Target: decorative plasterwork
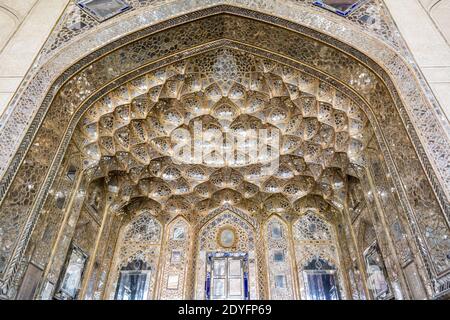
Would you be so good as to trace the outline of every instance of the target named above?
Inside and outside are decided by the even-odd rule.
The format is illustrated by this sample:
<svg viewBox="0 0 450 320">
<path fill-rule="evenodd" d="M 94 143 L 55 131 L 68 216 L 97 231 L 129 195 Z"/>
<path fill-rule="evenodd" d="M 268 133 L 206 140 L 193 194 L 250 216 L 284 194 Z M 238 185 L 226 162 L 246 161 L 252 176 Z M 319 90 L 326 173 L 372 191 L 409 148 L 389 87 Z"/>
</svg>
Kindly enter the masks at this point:
<svg viewBox="0 0 450 320">
<path fill-rule="evenodd" d="M 296 296 L 296 283 L 294 282 L 295 276 L 292 269 L 294 259 L 291 244 L 292 239 L 289 227 L 281 218 L 273 214 L 267 221 L 264 229 L 266 262 L 268 266 L 269 295 L 270 299 L 279 300 L 293 300 Z M 279 286 L 276 282 L 276 277 L 284 277 L 285 281 L 285 286 Z M 279 228 L 281 233 L 278 237 L 274 237 L 272 229 Z"/>
<path fill-rule="evenodd" d="M 197 244 L 194 254 L 196 256 L 195 267 L 195 299 L 205 300 L 205 287 L 207 254 L 215 252 L 226 252 L 231 249 L 221 247 L 217 240 L 219 232 L 225 227 L 232 229 L 235 233 L 236 237 L 235 247 L 231 251 L 236 252 L 248 253 L 249 268 L 249 289 L 250 299 L 258 299 L 257 287 L 261 285 L 259 281 L 260 276 L 258 275 L 256 253 L 257 239 L 255 226 L 245 219 L 246 215 L 241 216 L 230 210 L 219 208 L 215 214 L 209 215 L 207 222 L 200 229 L 196 240 Z"/>
<path fill-rule="evenodd" d="M 189 223 L 183 217 L 178 217 L 166 227 L 165 235 L 164 250 L 161 257 L 162 261 L 161 266 L 162 269 L 160 279 L 159 299 L 182 299 L 186 298 L 186 283 L 189 276 L 187 273 L 188 267 L 192 262 L 192 257 L 190 253 L 192 238 L 193 237 Z M 170 277 L 178 279 L 178 285 L 173 287 L 169 286 L 169 281 Z M 176 231 L 183 232 L 183 236 L 175 236 Z"/>
<path fill-rule="evenodd" d="M 337 279 L 337 285 L 341 299 L 346 297 L 343 283 L 343 276 L 344 272 L 341 265 L 337 246 L 338 242 L 334 226 L 312 211 L 308 211 L 292 224 L 292 234 L 294 246 L 298 277 L 300 285 L 300 294 L 303 299 L 308 299 L 307 286 L 303 274 L 304 268 L 313 261 L 323 260 L 335 268 Z"/>
<path fill-rule="evenodd" d="M 345 19 L 345 23 L 350 23 L 355 27 L 376 37 L 402 52 L 406 53 L 401 37 L 389 13 L 382 0 L 365 0 L 358 9 Z M 74 5 L 69 5 L 52 34 L 44 46 L 36 66 L 39 66 L 45 62 L 65 46 L 77 40 L 93 29 L 97 29 L 102 25 Z M 137 11 L 129 14 L 141 14 L 143 11 L 153 7 L 161 6 L 171 1 L 165 0 L 127 0 L 131 6 L 130 11 Z M 284 0 L 288 3 L 293 6 L 294 10 L 308 10 L 315 11 L 319 14 L 331 19 L 335 19 L 332 13 L 323 11 L 313 5 L 313 0 Z M 112 20 L 124 20 L 128 17 L 114 17 Z M 224 4 L 232 4 L 232 1 L 220 1 Z"/>
<path fill-rule="evenodd" d="M 95 19 L 100 22 L 102 22 L 113 17 L 130 9 L 130 7 L 127 3 L 122 0 L 109 0 L 105 2 L 104 0 L 78 0 L 77 4 L 80 8 L 84 10 L 89 14 Z M 81 24 L 81 20 L 79 23 Z"/>
<path fill-rule="evenodd" d="M 163 238 L 163 228 L 160 222 L 147 210 L 142 210 L 141 212 L 137 212 L 135 217 L 127 224 L 123 226 L 116 249 L 115 255 L 109 275 L 109 282 L 107 298 L 114 299 L 114 296 L 121 269 L 131 263 L 135 260 L 139 260 L 145 263 L 151 272 L 148 296 L 150 300 L 153 298 L 157 272 L 159 265 L 161 250 L 161 245 Z"/>
</svg>

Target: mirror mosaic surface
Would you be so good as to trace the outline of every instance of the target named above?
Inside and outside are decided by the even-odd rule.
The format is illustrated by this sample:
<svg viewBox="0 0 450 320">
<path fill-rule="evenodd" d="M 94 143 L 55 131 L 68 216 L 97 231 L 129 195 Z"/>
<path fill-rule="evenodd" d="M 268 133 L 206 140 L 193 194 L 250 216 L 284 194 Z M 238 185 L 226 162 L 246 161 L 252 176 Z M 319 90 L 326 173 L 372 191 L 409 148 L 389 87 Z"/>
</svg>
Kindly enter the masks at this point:
<svg viewBox="0 0 450 320">
<path fill-rule="evenodd" d="M 158 24 L 121 40 L 120 45 L 100 48 L 56 78 L 54 95 L 43 100 L 33 126 L 4 176 L 0 207 L 0 285 L 2 297 L 12 299 L 19 293 L 38 299 L 106 299 L 129 300 L 164 299 L 401 299 L 430 298 L 445 294 L 450 266 L 450 231 L 448 227 L 448 202 L 440 170 L 435 171 L 420 140 L 404 93 L 398 90 L 399 82 L 375 61 L 348 44 L 302 26 L 274 20 L 272 16 L 232 6 L 213 7 Z M 317 1 L 343 12 L 360 5 L 347 19 L 357 31 L 359 10 L 365 12 L 368 1 Z M 242 146 L 253 146 L 247 132 L 269 131 L 269 139 L 259 137 L 257 153 L 249 155 L 242 152 Z M 60 26 L 52 40 L 64 42 L 77 37 Z M 111 19 L 109 23 L 137 13 L 140 5 L 133 1 L 128 13 Z M 86 35 L 99 24 L 86 16 Z M 310 2 L 295 1 L 306 10 L 320 10 Z M 35 289 L 20 287 L 19 283 L 36 283 Z M 120 1 L 112 2 L 112 9 L 121 9 Z M 195 141 L 199 123 L 203 136 Z M 267 172 L 266 165 L 276 161 L 277 165 Z M 39 271 L 31 273 L 28 261 Z M 194 150 L 202 150 L 198 159 Z"/>
</svg>

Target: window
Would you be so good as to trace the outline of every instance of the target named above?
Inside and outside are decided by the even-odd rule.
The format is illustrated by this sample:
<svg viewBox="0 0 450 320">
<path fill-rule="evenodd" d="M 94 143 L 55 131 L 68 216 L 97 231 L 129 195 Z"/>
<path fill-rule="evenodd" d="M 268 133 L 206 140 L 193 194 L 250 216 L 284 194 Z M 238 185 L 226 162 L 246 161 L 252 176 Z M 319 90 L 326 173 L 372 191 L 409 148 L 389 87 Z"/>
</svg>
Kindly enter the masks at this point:
<svg viewBox="0 0 450 320">
<path fill-rule="evenodd" d="M 113 17 L 131 8 L 128 4 L 121 0 L 80 0 L 76 3 L 90 15 L 94 17 L 97 21 L 101 22 Z"/>
<path fill-rule="evenodd" d="M 74 300 L 77 296 L 80 288 L 82 277 L 87 260 L 87 255 L 80 249 L 74 245 L 72 245 L 70 250 L 68 262 L 67 260 L 65 270 L 63 276 L 59 284 L 58 292 L 55 296 L 56 298 L 66 300 Z"/>
<path fill-rule="evenodd" d="M 273 261 L 276 262 L 283 262 L 284 260 L 284 251 L 282 250 L 276 250 L 275 252 L 274 250 L 273 257 Z"/>
<path fill-rule="evenodd" d="M 132 261 L 127 265 L 121 269 L 115 297 L 116 300 L 148 300 L 148 295 L 150 280 L 151 270 L 148 268 L 146 263 L 139 259 Z"/>
<path fill-rule="evenodd" d="M 337 280 L 337 272 L 336 268 L 323 259 L 315 258 L 308 263 L 303 270 L 303 276 L 308 300 L 340 300 Z"/>
<path fill-rule="evenodd" d="M 367 0 L 315 0 L 314 3 L 316 5 L 329 10 L 343 16 L 347 16 L 348 15 L 357 9 L 360 5 L 366 1 Z"/>
</svg>

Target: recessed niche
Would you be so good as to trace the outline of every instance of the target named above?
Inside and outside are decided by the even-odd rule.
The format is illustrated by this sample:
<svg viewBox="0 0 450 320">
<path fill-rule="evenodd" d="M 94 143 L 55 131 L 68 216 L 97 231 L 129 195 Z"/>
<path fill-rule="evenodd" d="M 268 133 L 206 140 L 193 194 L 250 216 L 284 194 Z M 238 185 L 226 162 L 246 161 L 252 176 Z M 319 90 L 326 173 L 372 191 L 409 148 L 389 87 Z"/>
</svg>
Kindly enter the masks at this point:
<svg viewBox="0 0 450 320">
<path fill-rule="evenodd" d="M 77 0 L 77 5 L 83 10 L 96 19 L 97 21 L 102 22 L 130 9 L 132 7 L 122 0 Z"/>
</svg>

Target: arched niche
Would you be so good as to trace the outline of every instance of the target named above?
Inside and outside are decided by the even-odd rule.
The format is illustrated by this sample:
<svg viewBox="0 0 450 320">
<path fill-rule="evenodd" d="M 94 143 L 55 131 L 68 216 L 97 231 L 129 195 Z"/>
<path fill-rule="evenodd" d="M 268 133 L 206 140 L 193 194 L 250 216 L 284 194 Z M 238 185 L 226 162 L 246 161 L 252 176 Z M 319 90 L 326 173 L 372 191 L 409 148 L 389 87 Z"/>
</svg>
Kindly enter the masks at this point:
<svg viewBox="0 0 450 320">
<path fill-rule="evenodd" d="M 338 246 L 339 246 L 335 226 L 316 213 L 318 212 L 309 210 L 295 221 L 292 226 L 292 230 L 295 254 L 299 284 L 300 295 L 301 299 L 310 300 L 335 300 L 346 299 L 347 295 L 343 277 L 343 267 Z"/>
<path fill-rule="evenodd" d="M 297 285 L 296 276 L 293 272 L 293 262 L 295 258 L 292 248 L 292 239 L 289 225 L 280 217 L 274 214 L 267 219 L 264 228 L 265 247 L 266 249 L 265 253 L 267 266 L 269 287 L 269 295 L 270 299 L 279 300 L 294 300 L 297 296 Z"/>
<path fill-rule="evenodd" d="M 194 236 L 189 223 L 184 217 L 178 216 L 171 221 L 165 228 L 164 245 L 161 257 L 161 262 L 159 280 L 159 290 L 158 295 L 159 299 L 163 299 L 174 300 L 187 298 L 188 281 L 189 273 L 187 275 L 188 267 L 193 261 L 190 251 Z"/>
<path fill-rule="evenodd" d="M 374 225 L 366 219 L 362 219 L 359 223 L 357 235 L 359 250 L 361 253 L 364 263 L 364 271 L 366 275 L 368 290 L 372 297 L 372 299 L 383 300 L 389 299 L 394 295 L 392 282 L 387 271 L 386 263 L 381 250 L 380 249 L 380 245 L 377 239 L 377 234 Z"/>
</svg>

